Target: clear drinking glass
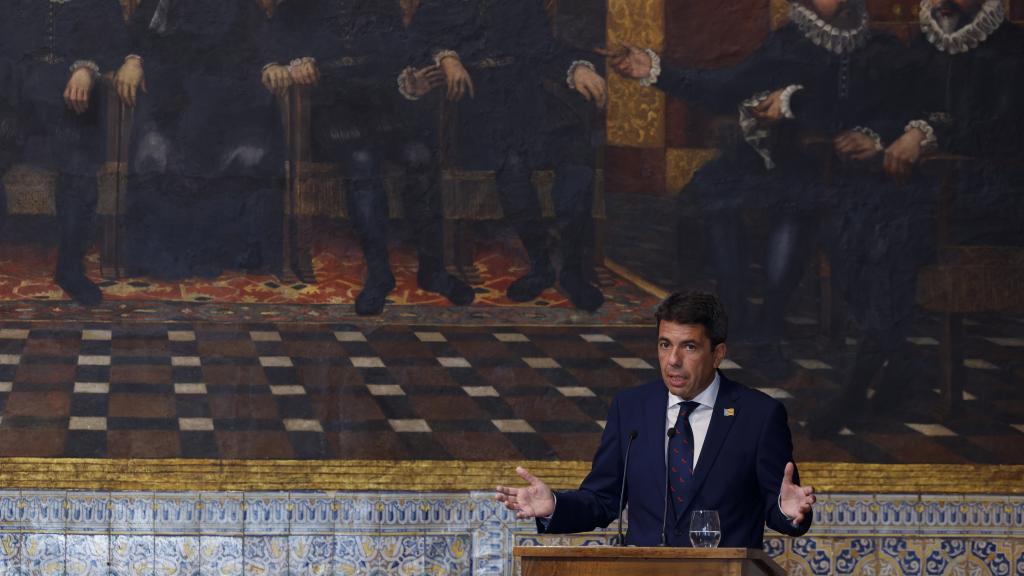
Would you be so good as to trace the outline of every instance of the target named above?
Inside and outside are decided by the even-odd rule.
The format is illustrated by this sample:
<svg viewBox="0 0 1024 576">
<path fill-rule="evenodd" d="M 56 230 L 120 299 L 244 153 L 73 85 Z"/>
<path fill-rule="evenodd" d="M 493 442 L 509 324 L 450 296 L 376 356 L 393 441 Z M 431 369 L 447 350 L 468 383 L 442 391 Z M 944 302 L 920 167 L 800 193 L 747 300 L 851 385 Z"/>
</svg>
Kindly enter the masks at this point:
<svg viewBox="0 0 1024 576">
<path fill-rule="evenodd" d="M 692 513 L 689 532 L 690 541 L 693 547 L 715 548 L 718 547 L 721 537 L 721 533 L 719 517 L 717 511 L 713 510 L 696 510 Z"/>
</svg>

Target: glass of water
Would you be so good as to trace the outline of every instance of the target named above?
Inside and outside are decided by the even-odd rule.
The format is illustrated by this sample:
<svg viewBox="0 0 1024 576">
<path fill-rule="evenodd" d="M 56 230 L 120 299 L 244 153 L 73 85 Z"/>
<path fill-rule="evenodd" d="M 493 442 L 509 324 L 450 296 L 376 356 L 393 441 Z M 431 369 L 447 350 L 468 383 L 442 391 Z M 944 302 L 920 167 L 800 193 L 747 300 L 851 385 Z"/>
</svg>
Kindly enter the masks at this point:
<svg viewBox="0 0 1024 576">
<path fill-rule="evenodd" d="M 692 546 L 696 548 L 716 548 L 719 544 L 721 537 L 721 533 L 719 517 L 717 511 L 713 510 L 696 510 L 692 513 L 690 525 L 689 535 Z"/>
</svg>

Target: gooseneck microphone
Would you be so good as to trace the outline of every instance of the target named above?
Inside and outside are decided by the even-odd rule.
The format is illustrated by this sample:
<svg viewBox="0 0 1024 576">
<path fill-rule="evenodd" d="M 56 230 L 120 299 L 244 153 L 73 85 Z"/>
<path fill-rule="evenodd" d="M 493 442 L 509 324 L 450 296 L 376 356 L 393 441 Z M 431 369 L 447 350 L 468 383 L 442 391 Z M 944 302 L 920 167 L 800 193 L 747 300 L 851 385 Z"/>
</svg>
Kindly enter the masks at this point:
<svg viewBox="0 0 1024 576">
<path fill-rule="evenodd" d="M 670 498 L 669 479 L 669 473 L 670 469 L 668 461 L 668 454 L 666 450 L 665 473 L 665 479 L 663 484 L 665 491 L 665 495 L 663 513 L 663 522 L 660 546 L 667 546 L 667 523 L 668 503 Z M 677 431 L 674 426 L 667 430 L 666 434 L 669 441 L 676 435 Z"/>
<path fill-rule="evenodd" d="M 620 492 L 620 498 L 618 506 L 618 546 L 625 546 L 624 537 L 622 527 L 622 515 L 623 511 L 626 486 L 626 477 L 628 469 L 628 463 L 631 446 L 633 441 L 637 438 L 638 434 L 637 430 L 632 430 L 628 436 L 627 448 L 625 452 L 624 462 L 622 470 L 622 480 Z"/>
</svg>

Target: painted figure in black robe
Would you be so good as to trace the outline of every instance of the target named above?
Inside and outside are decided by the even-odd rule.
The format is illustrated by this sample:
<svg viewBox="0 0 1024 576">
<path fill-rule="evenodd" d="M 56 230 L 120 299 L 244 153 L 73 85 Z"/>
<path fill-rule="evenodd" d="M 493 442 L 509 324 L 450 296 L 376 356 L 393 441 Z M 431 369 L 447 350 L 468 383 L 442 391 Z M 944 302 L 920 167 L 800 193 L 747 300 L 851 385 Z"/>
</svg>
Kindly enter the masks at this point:
<svg viewBox="0 0 1024 576">
<path fill-rule="evenodd" d="M 102 300 L 101 290 L 85 276 L 83 259 L 91 241 L 98 192 L 97 174 L 104 157 L 104 112 L 100 74 L 115 69 L 127 52 L 127 36 L 120 6 L 116 0 L 69 0 L 62 2 L 13 0 L 5 4 L 0 33 L 0 91 L 4 99 L 0 112 L 0 178 L 16 157 L 55 170 L 57 174 L 55 197 L 59 235 L 58 258 L 55 280 L 75 302 L 93 306 Z"/>
<path fill-rule="evenodd" d="M 836 226 L 837 242 L 833 249 L 833 272 L 861 330 L 854 364 L 840 393 L 809 423 L 813 433 L 835 431 L 855 415 L 872 380 L 878 382 L 871 404 L 873 411 L 898 409 L 909 385 L 921 371 L 913 346 L 905 341 L 913 324 L 919 268 L 933 256 L 936 226 L 933 217 L 941 186 L 937 173 L 913 169 L 927 154 L 952 154 L 970 159 L 958 164 L 950 215 L 950 241 L 956 244 L 1022 244 L 1024 208 L 1020 192 L 1024 186 L 1024 172 L 1021 168 L 1024 116 L 1020 102 L 1024 100 L 1024 31 L 1006 21 L 1001 0 L 923 0 L 919 15 L 922 34 L 916 38 L 901 61 L 904 82 L 892 106 L 900 108 L 902 135 L 887 148 L 884 169 L 906 184 L 864 191 L 857 202 L 847 201 L 835 212 L 847 221 Z"/>
<path fill-rule="evenodd" d="M 596 183 L 596 147 L 603 142 L 602 114 L 607 98 L 606 82 L 596 71 L 604 69 L 604 62 L 594 51 L 595 47 L 605 45 L 603 17 L 593 12 L 604 8 L 592 3 L 562 1 L 554 3 L 556 10 L 550 10 L 557 54 L 544 68 L 544 112 L 541 134 L 544 161 L 537 166 L 555 170 L 551 196 L 554 210 L 553 235 L 559 249 L 560 262 L 559 285 L 575 306 L 586 311 L 594 311 L 603 304 L 604 298 L 599 288 L 590 282 L 593 275 L 593 200 Z"/>
<path fill-rule="evenodd" d="M 283 184 L 283 139 L 279 108 L 272 93 L 260 83 L 263 70 L 270 60 L 269 20 L 273 2 L 261 0 L 144 0 L 134 14 L 131 26 L 135 54 L 142 58 L 147 92 L 138 96 L 131 149 L 126 259 L 132 272 L 164 278 L 215 277 L 226 267 L 256 272 L 275 273 L 280 270 Z"/>
<path fill-rule="evenodd" d="M 764 368 L 780 376 L 791 367 L 777 346 L 783 335 L 786 305 L 806 269 L 816 243 L 818 223 L 824 211 L 832 210 L 838 198 L 868 184 L 867 163 L 878 158 L 883 144 L 896 134 L 885 87 L 892 84 L 895 69 L 885 64 L 900 50 L 897 40 L 871 31 L 862 0 L 802 0 L 791 3 L 790 22 L 773 32 L 753 55 L 734 68 L 706 70 L 680 69 L 664 66 L 653 52 L 630 47 L 612 62 L 616 71 L 719 113 L 739 113 L 740 136 L 722 144 L 722 155 L 700 169 L 679 198 L 684 201 L 696 200 L 704 220 L 719 291 L 729 310 L 736 315 L 740 335 L 761 343 L 758 360 Z M 741 217 L 743 209 L 753 209 L 769 218 L 765 260 L 764 321 L 752 322 L 744 291 L 749 284 L 749 251 Z M 824 186 L 824 157 L 835 154 L 841 159 L 832 175 L 832 186 Z"/>
<path fill-rule="evenodd" d="M 14 70 L 13 61 L 7 57 L 7 51 L 0 44 L 0 234 L 2 234 L 5 226 L 7 215 L 7 204 L 6 189 L 1 176 L 7 172 L 15 160 L 17 149 L 17 112 L 14 105 L 15 99 Z"/>
<path fill-rule="evenodd" d="M 542 82 L 551 68 L 560 70 L 560 82 L 572 77 L 579 92 L 596 85 L 592 69 L 574 64 L 573 53 L 560 47 L 552 35 L 543 3 L 538 0 L 525 2 L 423 0 L 414 16 L 409 30 L 414 53 L 424 60 L 432 59 L 445 73 L 448 99 L 456 102 L 453 134 L 447 134 L 456 166 L 460 169 L 494 171 L 498 193 L 506 220 L 511 224 L 523 244 L 530 261 L 530 271 L 510 284 L 506 293 L 511 300 L 522 302 L 533 300 L 556 281 L 552 262 L 549 230 L 543 223 L 537 192 L 531 180 L 532 170 L 545 162 L 542 129 L 545 110 Z M 596 310 L 604 299 L 582 276 L 581 251 L 573 247 L 566 251 L 558 278 L 561 287 L 578 307 Z M 566 220 L 580 220 L 569 213 L 579 210 L 590 186 L 581 183 L 593 175 L 572 175 L 572 182 L 564 181 L 570 172 L 561 174 L 563 201 L 555 200 Z M 570 239 L 568 243 L 579 246 L 580 240 Z M 575 70 L 580 70 L 577 84 Z"/>
<path fill-rule="evenodd" d="M 420 289 L 441 294 L 457 305 L 470 304 L 476 296 L 471 287 L 444 270 L 441 200 L 435 163 L 428 147 L 415 138 L 417 123 L 430 120 L 416 117 L 418 110 L 399 96 L 395 80 L 413 74 L 429 88 L 428 71 L 402 71 L 409 59 L 400 3 L 396 0 L 287 0 L 279 6 L 275 35 L 282 62 L 288 62 L 293 79 L 300 84 L 318 84 L 312 91 L 312 120 L 314 155 L 323 160 L 342 162 L 348 212 L 361 243 L 367 266 L 365 284 L 354 305 L 359 315 L 379 315 L 396 283 L 388 261 L 388 203 L 381 176 L 381 162 L 390 157 L 406 167 L 403 208 L 414 230 L 419 262 L 417 278 Z M 414 98 L 423 93 L 416 89 Z"/>
<path fill-rule="evenodd" d="M 922 33 L 911 45 L 908 66 L 914 69 L 904 103 L 908 120 L 906 137 L 892 146 L 888 167 L 891 171 L 906 172 L 925 152 L 934 151 L 967 157 L 973 159 L 960 167 L 952 211 L 952 243 L 1020 245 L 1024 239 L 1022 188 L 1024 172 L 1019 164 L 1024 160 L 1024 85 L 1024 29 L 1007 20 L 1003 3 L 995 0 L 922 0 L 919 16 Z"/>
</svg>

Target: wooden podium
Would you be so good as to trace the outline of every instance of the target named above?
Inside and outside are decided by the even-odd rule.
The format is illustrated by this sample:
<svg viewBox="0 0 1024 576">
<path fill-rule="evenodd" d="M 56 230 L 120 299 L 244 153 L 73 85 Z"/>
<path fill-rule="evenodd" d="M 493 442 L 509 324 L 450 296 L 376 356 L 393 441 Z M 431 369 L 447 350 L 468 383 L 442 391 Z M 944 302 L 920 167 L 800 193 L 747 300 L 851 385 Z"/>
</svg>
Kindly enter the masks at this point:
<svg viewBox="0 0 1024 576">
<path fill-rule="evenodd" d="M 654 576 L 785 576 L 785 571 L 761 550 L 737 548 L 687 548 L 586 546 L 580 547 L 540 546 L 514 547 L 513 555 L 521 560 L 522 576 L 631 576 L 635 575 Z"/>
</svg>

